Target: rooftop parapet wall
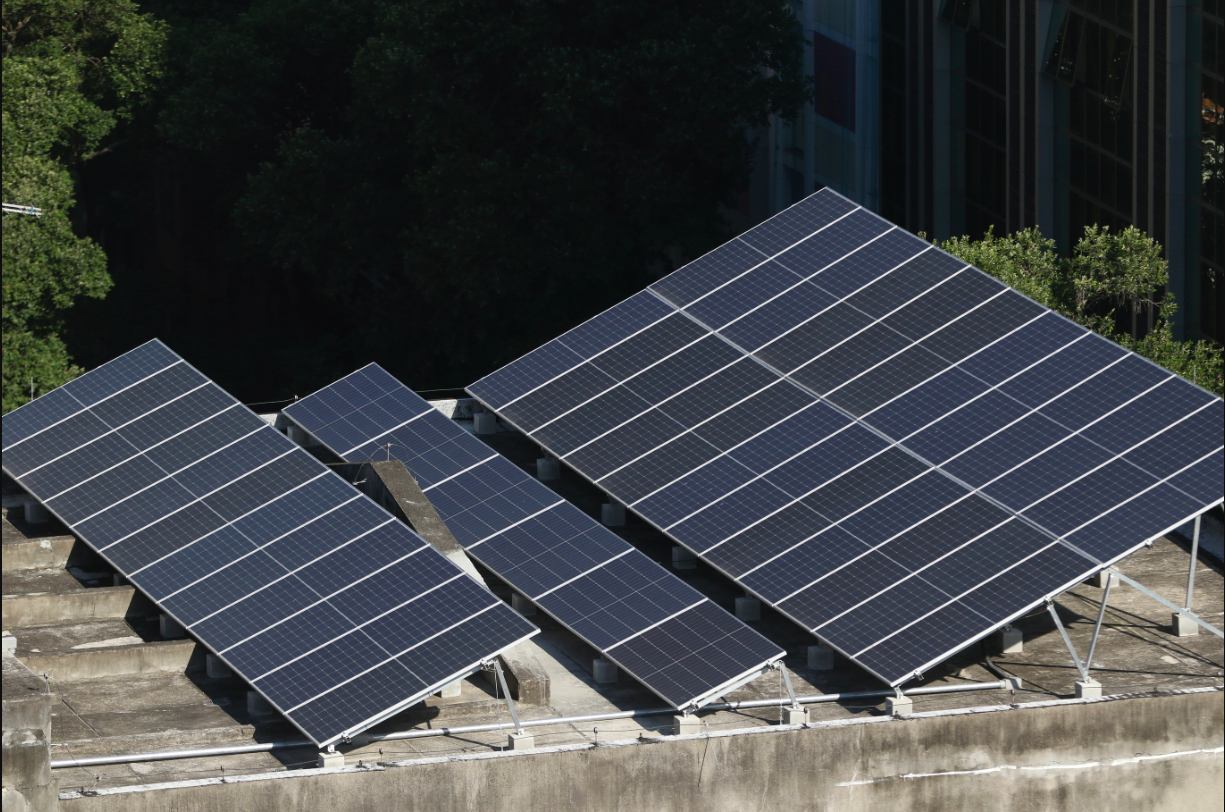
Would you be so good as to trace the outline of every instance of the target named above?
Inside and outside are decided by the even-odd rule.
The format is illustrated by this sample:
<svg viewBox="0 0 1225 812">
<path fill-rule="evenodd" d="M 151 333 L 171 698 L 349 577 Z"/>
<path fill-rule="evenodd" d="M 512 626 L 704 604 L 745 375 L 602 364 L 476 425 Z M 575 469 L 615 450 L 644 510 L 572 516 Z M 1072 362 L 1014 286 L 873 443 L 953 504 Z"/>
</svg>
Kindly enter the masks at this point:
<svg viewBox="0 0 1225 812">
<path fill-rule="evenodd" d="M 768 808 L 863 812 L 974 809 L 998 812 L 1085 809 L 1219 810 L 1225 800 L 1222 740 L 1224 702 L 1219 687 L 1162 695 L 1134 695 L 921 713 L 904 720 L 879 717 L 823 723 L 809 727 L 778 727 L 474 755 L 242 777 L 101 790 L 99 795 L 61 794 L 61 807 L 76 812 L 150 812 L 171 808 L 212 809 L 270 809 L 437 812 L 474 809 L 579 809 L 599 812 L 646 809 L 679 812 Z"/>
</svg>

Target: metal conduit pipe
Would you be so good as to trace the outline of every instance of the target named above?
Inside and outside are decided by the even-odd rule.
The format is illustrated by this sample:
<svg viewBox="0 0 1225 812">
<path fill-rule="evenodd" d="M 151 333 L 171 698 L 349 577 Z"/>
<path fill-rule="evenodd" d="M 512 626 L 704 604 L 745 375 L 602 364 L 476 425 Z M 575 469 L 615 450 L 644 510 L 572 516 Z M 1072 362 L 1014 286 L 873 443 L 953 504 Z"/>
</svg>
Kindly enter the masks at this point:
<svg viewBox="0 0 1225 812">
<path fill-rule="evenodd" d="M 208 748 L 54 760 L 49 763 L 51 769 L 182 759 L 315 747 L 314 743 L 306 740 L 283 741 Z M 362 737 L 370 743 L 494 731 L 514 727 L 513 721 L 475 725 L 407 731 Z M 564 717 L 555 717 L 521 721 L 522 728 L 562 724 L 570 724 L 659 715 L 671 715 L 679 712 L 674 708 L 668 707 Z M 901 692 L 906 696 L 917 696 L 978 691 L 1010 690 L 1018 687 L 1011 679 L 994 682 L 917 688 Z M 859 699 L 892 697 L 897 694 L 892 690 L 870 691 L 802 696 L 796 698 L 801 705 Z M 730 710 L 790 705 L 790 698 L 772 699 L 709 703 L 702 710 Z"/>
</svg>

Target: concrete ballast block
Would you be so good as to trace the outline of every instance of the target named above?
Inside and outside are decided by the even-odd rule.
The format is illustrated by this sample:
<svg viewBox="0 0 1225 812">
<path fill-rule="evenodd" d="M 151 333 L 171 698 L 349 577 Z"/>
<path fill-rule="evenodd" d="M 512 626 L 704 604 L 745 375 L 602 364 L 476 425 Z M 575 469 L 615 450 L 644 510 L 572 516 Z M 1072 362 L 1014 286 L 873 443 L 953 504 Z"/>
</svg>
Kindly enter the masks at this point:
<svg viewBox="0 0 1225 812">
<path fill-rule="evenodd" d="M 608 684 L 617 682 L 618 672 L 617 666 L 612 661 L 601 658 L 593 659 L 593 670 L 594 678 L 597 684 Z"/>
<path fill-rule="evenodd" d="M 474 427 L 475 434 L 488 435 L 496 433 L 497 429 L 497 424 L 496 415 L 488 412 L 478 412 L 473 415 Z"/>
<path fill-rule="evenodd" d="M 42 524 L 50 521 L 50 515 L 47 509 L 41 503 L 34 500 L 27 500 L 24 505 L 24 515 L 25 521 L 29 524 Z"/>
<path fill-rule="evenodd" d="M 276 712 L 275 708 L 260 694 L 256 691 L 250 689 L 247 693 L 247 709 L 250 714 L 254 716 L 265 716 L 273 714 Z"/>
<path fill-rule="evenodd" d="M 536 614 L 536 607 L 534 603 L 524 596 L 518 593 L 513 593 L 511 600 L 512 608 L 524 616 L 532 616 Z"/>
<path fill-rule="evenodd" d="M 816 671 L 827 671 L 834 669 L 834 649 L 823 645 L 810 645 L 807 649 L 807 660 L 809 669 Z"/>
<path fill-rule="evenodd" d="M 162 637 L 166 639 L 181 639 L 186 637 L 186 629 L 171 617 L 162 613 L 159 617 L 159 630 Z"/>
<path fill-rule="evenodd" d="M 217 656 L 209 652 L 206 656 L 206 672 L 208 677 L 212 679 L 227 679 L 233 676 L 232 670 Z"/>
<path fill-rule="evenodd" d="M 1076 680 L 1075 687 L 1077 698 L 1100 698 L 1103 694 L 1103 686 L 1095 679 L 1090 678 L 1087 680 Z"/>
<path fill-rule="evenodd" d="M 1174 634 L 1179 637 L 1184 637 L 1197 636 L 1199 633 L 1199 625 L 1194 620 L 1179 612 L 1174 612 L 1172 615 L 1172 629 Z"/>
<path fill-rule="evenodd" d="M 446 698 L 452 698 L 459 697 L 462 692 L 462 680 L 456 680 L 443 686 L 440 690 L 435 693 L 435 696 Z"/>
<path fill-rule="evenodd" d="M 4 635 L 3 638 L 2 647 L 3 651 L 11 653 L 15 651 L 16 649 L 17 642 L 15 637 L 10 635 Z"/>
<path fill-rule="evenodd" d="M 698 717 L 691 715 L 679 715 L 673 717 L 674 724 L 673 729 L 674 735 L 686 735 L 702 733 L 702 725 Z"/>
<path fill-rule="evenodd" d="M 344 755 L 338 752 L 330 751 L 326 752 L 320 752 L 318 758 L 318 768 L 340 768 L 345 766 L 345 762 Z"/>
<path fill-rule="evenodd" d="M 759 600 L 751 597 L 741 597 L 735 599 L 735 614 L 738 619 L 745 622 L 751 622 L 760 620 L 761 612 Z"/>
<path fill-rule="evenodd" d="M 891 716 L 898 717 L 905 717 L 913 714 L 913 701 L 910 697 L 902 696 L 894 696 L 886 699 L 886 713 Z"/>
<path fill-rule="evenodd" d="M 782 724 L 789 725 L 795 725 L 808 724 L 810 720 L 809 708 L 784 708 Z"/>
<path fill-rule="evenodd" d="M 521 733 L 512 733 L 508 735 L 507 747 L 511 750 L 521 750 L 534 748 L 534 735 L 527 732 Z"/>
<path fill-rule="evenodd" d="M 625 508 L 621 505 L 609 503 L 602 504 L 601 517 L 601 522 L 604 526 L 613 527 L 624 526 L 626 519 Z"/>
<path fill-rule="evenodd" d="M 697 568 L 697 560 L 696 555 L 684 548 L 679 546 L 672 547 L 672 565 L 675 570 L 692 570 Z"/>
<path fill-rule="evenodd" d="M 998 632 L 997 638 L 998 640 L 1000 653 L 1009 654 L 1023 652 L 1023 636 L 1021 631 L 1011 626 L 1007 626 Z"/>
<path fill-rule="evenodd" d="M 537 476 L 539 480 L 544 481 L 557 480 L 560 476 L 560 465 L 558 460 L 550 458 L 539 458 L 537 461 Z"/>
</svg>

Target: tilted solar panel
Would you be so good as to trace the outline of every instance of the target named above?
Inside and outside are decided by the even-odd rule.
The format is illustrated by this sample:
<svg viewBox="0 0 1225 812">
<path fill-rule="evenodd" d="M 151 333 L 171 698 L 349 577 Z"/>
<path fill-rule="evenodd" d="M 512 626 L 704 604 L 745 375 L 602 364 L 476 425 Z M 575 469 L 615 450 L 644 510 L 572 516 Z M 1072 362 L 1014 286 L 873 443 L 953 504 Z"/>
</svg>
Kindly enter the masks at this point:
<svg viewBox="0 0 1225 812">
<path fill-rule="evenodd" d="M 489 447 L 426 402 L 374 363 L 286 408 L 283 413 L 348 462 L 359 462 L 391 456 L 404 462 L 457 540 L 473 557 L 668 702 L 679 708 L 700 706 L 758 674 L 785 653 Z"/>
<path fill-rule="evenodd" d="M 1222 400 L 1031 301 L 978 270 L 825 189 L 470 387 L 469 392 L 618 500 L 890 684 L 898 684 L 1222 500 Z"/>
<path fill-rule="evenodd" d="M 356 733 L 461 677 L 538 630 L 395 519 L 165 347 L 156 339 L 3 416 L 3 469 L 249 683 L 321 747 Z"/>
</svg>

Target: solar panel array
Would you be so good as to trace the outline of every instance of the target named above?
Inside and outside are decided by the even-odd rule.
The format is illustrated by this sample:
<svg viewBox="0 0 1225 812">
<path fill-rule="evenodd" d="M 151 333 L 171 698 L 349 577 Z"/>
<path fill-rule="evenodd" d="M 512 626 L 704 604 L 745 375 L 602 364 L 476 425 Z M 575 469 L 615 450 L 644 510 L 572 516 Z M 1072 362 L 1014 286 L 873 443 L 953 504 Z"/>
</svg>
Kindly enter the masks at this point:
<svg viewBox="0 0 1225 812">
<path fill-rule="evenodd" d="M 1036 304 L 982 272 L 825 189 L 468 388 L 471 394 L 635 512 L 890 684 L 899 684 L 1222 499 L 1222 399 Z"/>
<path fill-rule="evenodd" d="M 353 463 L 391 456 L 404 462 L 459 543 L 473 557 L 675 707 L 700 706 L 784 656 L 784 652 L 475 437 L 404 386 L 375 363 L 284 409 L 286 415 L 344 459 Z"/>
<path fill-rule="evenodd" d="M 245 679 L 321 747 L 357 732 L 479 668 L 481 662 L 539 631 L 428 544 L 165 347 L 156 339 L 3 416 L 3 468 L 31 494 Z"/>
</svg>

